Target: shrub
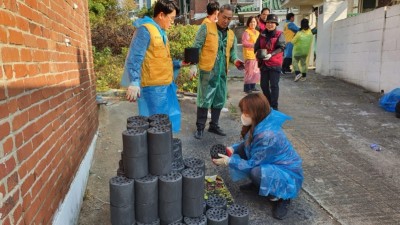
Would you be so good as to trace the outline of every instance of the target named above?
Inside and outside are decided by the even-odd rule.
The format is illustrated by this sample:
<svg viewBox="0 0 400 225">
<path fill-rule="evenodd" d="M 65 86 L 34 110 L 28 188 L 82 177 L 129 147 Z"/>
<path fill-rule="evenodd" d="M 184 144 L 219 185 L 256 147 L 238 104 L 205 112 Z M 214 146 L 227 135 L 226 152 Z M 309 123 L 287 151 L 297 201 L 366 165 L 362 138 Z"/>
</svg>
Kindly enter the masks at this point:
<svg viewBox="0 0 400 225">
<path fill-rule="evenodd" d="M 196 25 L 176 25 L 168 30 L 168 38 L 170 42 L 170 47 L 171 55 L 174 59 L 178 59 L 183 60 L 184 58 L 184 49 L 188 47 L 192 47 L 194 43 L 196 33 L 199 27 Z M 189 67 L 184 67 L 186 68 L 181 68 L 180 73 L 176 81 L 175 81 L 180 91 L 193 92 L 197 92 L 197 78 L 193 79 L 190 79 L 189 72 Z"/>
</svg>

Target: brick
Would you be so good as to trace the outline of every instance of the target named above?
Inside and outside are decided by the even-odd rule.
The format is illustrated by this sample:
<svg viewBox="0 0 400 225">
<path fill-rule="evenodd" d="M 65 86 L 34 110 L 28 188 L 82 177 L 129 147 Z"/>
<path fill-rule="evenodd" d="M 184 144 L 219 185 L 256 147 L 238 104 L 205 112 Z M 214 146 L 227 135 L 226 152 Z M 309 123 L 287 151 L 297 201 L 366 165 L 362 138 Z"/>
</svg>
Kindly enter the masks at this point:
<svg viewBox="0 0 400 225">
<path fill-rule="evenodd" d="M 9 132 L 11 131 L 9 122 L 4 122 L 6 123 L 0 124 L 0 140 L 2 140 L 11 133 Z M 0 111 L 2 110 L 0 105 Z M 6 109 L 5 111 L 7 111 Z"/>
<path fill-rule="evenodd" d="M 5 28 L 1 27 L 0 28 L 0 43 L 4 43 L 7 44 L 8 42 L 7 30 Z"/>
<path fill-rule="evenodd" d="M 30 47 L 35 48 L 37 47 L 36 38 L 37 40 L 36 36 L 29 34 L 24 34 L 24 44 L 26 47 Z"/>
<path fill-rule="evenodd" d="M 8 12 L 9 11 L 0 10 L 0 20 L 2 25 L 11 27 L 15 27 L 15 23 L 16 24 L 14 15 Z"/>
<path fill-rule="evenodd" d="M 24 142 L 26 142 L 32 138 L 38 131 L 38 128 L 36 123 L 34 123 L 27 126 L 27 127 L 23 129 Z"/>
<path fill-rule="evenodd" d="M 32 94 L 31 92 L 31 104 L 33 104 L 37 103 L 42 100 L 43 100 L 43 96 L 41 90 L 37 90 L 38 91 L 34 91 Z M 38 88 L 40 87 L 42 86 L 38 86 Z"/>
<path fill-rule="evenodd" d="M 14 12 L 17 12 L 18 9 L 16 1 L 18 0 L 6 0 L 5 2 L 4 0 L 6 8 Z"/>
<path fill-rule="evenodd" d="M 32 60 L 32 54 L 30 49 L 21 49 L 20 53 L 21 59 L 21 61 L 26 62 L 31 62 Z"/>
<path fill-rule="evenodd" d="M 15 146 L 17 149 L 24 143 L 23 140 L 23 135 L 21 131 L 19 134 L 18 132 L 15 136 Z"/>
<path fill-rule="evenodd" d="M 14 220 L 14 222 L 16 222 L 20 220 L 22 216 L 22 205 L 20 204 L 16 207 L 15 208 L 15 209 L 12 215 L 12 216 Z"/>
<path fill-rule="evenodd" d="M 26 64 L 14 64 L 13 66 L 15 74 L 15 78 L 22 78 L 27 76 L 28 74 L 28 70 Z"/>
<path fill-rule="evenodd" d="M 9 97 L 13 97 L 18 95 L 24 92 L 25 90 L 24 84 L 24 80 L 22 79 L 18 79 L 20 80 L 11 81 L 7 83 L 7 87 L 8 95 Z"/>
<path fill-rule="evenodd" d="M 33 150 L 31 142 L 29 142 L 27 143 L 17 150 L 17 158 L 19 163 L 20 163 L 26 159 L 32 154 Z M 22 177 L 24 176 L 19 176 Z"/>
<path fill-rule="evenodd" d="M 13 73 L 12 66 L 10 65 L 4 65 L 3 68 L 5 72 L 6 77 L 9 81 L 10 80 L 13 78 Z"/>
<path fill-rule="evenodd" d="M 39 69 L 41 74 L 46 74 L 50 72 L 50 65 L 47 63 L 40 63 L 39 65 Z"/>
<path fill-rule="evenodd" d="M 23 44 L 24 41 L 23 38 L 22 32 L 20 31 L 10 29 L 8 30 L 9 34 L 9 43 L 19 45 Z"/>
<path fill-rule="evenodd" d="M 19 30 L 27 32 L 29 31 L 29 22 L 26 18 L 18 16 L 14 19 L 16 19 L 16 24 Z"/>
<path fill-rule="evenodd" d="M 10 218 L 11 217 L 5 217 L 8 215 L 2 215 L 0 218 L 1 219 L 6 218 L 2 221 L 2 225 L 11 225 Z"/>
<path fill-rule="evenodd" d="M 12 62 L 16 62 L 20 61 L 20 58 L 18 49 L 9 47 L 3 47 L 1 53 L 2 53 L 2 57 L 3 63 Z M 1 18 L 0 20 L 1 22 Z"/>
<path fill-rule="evenodd" d="M 38 38 L 37 41 L 38 48 L 43 49 L 47 49 L 48 47 L 48 41 L 44 39 Z"/>
<path fill-rule="evenodd" d="M 28 74 L 31 76 L 35 76 L 39 74 L 39 69 L 37 64 L 29 64 L 31 65 L 27 65 Z M 38 88 L 38 86 L 35 86 L 35 88 Z M 37 79 L 37 77 L 33 78 L 36 79 Z"/>
<path fill-rule="evenodd" d="M 6 160 L 1 163 L 0 164 L 0 177 L 5 177 L 15 168 L 16 164 L 15 159 L 14 157 L 10 157 L 10 158 Z"/>
<path fill-rule="evenodd" d="M 40 106 L 38 105 L 34 105 L 36 106 L 33 106 L 28 109 L 29 121 L 31 121 L 37 118 L 41 115 L 40 112 Z M 43 126 L 45 126 L 44 124 Z"/>
<path fill-rule="evenodd" d="M 31 189 L 35 181 L 35 177 L 33 173 L 30 174 L 26 176 L 28 177 L 24 178 L 24 181 L 22 181 L 21 188 L 21 192 L 22 196 L 26 195 L 24 194 L 30 192 Z M 35 196 L 33 193 L 32 196 Z"/>
<path fill-rule="evenodd" d="M 20 111 L 21 109 L 21 111 L 25 109 L 31 105 L 31 98 L 30 94 L 26 94 L 26 95 L 19 97 L 17 101 L 18 103 L 18 107 Z M 28 116 L 27 114 L 26 116 Z"/>
<path fill-rule="evenodd" d="M 0 101 L 4 100 L 5 98 L 6 100 L 6 92 L 4 84 L 0 84 Z M 0 76 L 1 78 L 1 73 Z"/>
<path fill-rule="evenodd" d="M 0 119 L 7 117 L 8 117 L 9 114 L 8 109 L 8 105 L 7 103 L 3 103 L 1 104 L 0 102 Z"/>
<path fill-rule="evenodd" d="M 33 200 L 32 202 L 31 200 L 31 205 L 29 206 L 27 210 L 25 210 L 24 215 L 24 220 L 25 224 L 31 224 L 33 220 L 40 208 L 41 202 L 40 202 L 37 200 Z"/>
<path fill-rule="evenodd" d="M 34 23 L 30 22 L 29 25 L 29 27 L 30 33 L 36 36 L 41 36 L 42 34 L 40 26 L 39 26 Z"/>
<path fill-rule="evenodd" d="M 10 137 L 3 143 L 3 151 L 5 156 L 6 156 L 11 153 L 14 147 L 14 144 L 13 139 L 14 138 Z"/>
<path fill-rule="evenodd" d="M 33 61 L 36 62 L 40 62 L 45 61 L 46 58 L 43 50 L 35 50 L 33 53 Z"/>
<path fill-rule="evenodd" d="M 29 115 L 28 111 L 25 111 L 17 115 L 15 115 L 12 121 L 12 130 L 13 132 L 19 129 L 25 125 L 26 125 L 29 120 Z"/>
<path fill-rule="evenodd" d="M 50 108 L 50 104 L 49 101 L 45 101 L 41 103 L 40 106 L 40 110 L 41 114 L 43 114 L 47 112 Z"/>
<path fill-rule="evenodd" d="M 14 189 L 19 182 L 18 175 L 17 171 L 16 173 L 15 171 L 13 174 L 8 177 L 7 182 L 7 188 L 9 192 Z"/>
</svg>

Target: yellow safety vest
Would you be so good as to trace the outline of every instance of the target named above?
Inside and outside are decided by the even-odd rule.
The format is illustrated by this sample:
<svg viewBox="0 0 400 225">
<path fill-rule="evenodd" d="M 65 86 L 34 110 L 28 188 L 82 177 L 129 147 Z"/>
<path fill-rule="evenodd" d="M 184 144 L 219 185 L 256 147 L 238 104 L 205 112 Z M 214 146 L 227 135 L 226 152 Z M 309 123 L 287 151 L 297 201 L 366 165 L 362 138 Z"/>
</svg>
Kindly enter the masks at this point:
<svg viewBox="0 0 400 225">
<path fill-rule="evenodd" d="M 211 71 L 214 66 L 216 59 L 218 51 L 218 43 L 219 38 L 218 35 L 218 31 L 216 23 L 205 23 L 207 31 L 206 39 L 204 44 L 201 50 L 201 52 L 199 60 L 199 68 L 202 70 L 207 71 Z M 228 69 L 230 56 L 230 51 L 234 41 L 234 34 L 232 30 L 228 30 L 227 35 L 226 60 L 227 66 L 226 64 L 226 69 Z"/>
<path fill-rule="evenodd" d="M 256 58 L 254 52 L 254 48 L 243 48 L 243 54 L 244 60 L 250 59 L 254 59 Z M 256 41 L 260 33 L 256 30 L 247 29 L 244 31 L 248 33 L 250 38 L 249 42 L 254 44 Z M 255 32 L 255 33 L 253 32 L 254 30 Z"/>
<path fill-rule="evenodd" d="M 289 29 L 288 26 L 289 23 L 286 22 L 284 26 L 283 32 L 285 37 L 285 41 L 286 43 L 291 42 L 294 37 L 296 33 Z"/>
<path fill-rule="evenodd" d="M 201 24 L 210 23 L 212 22 L 207 16 L 202 22 Z"/>
<path fill-rule="evenodd" d="M 142 64 L 141 77 L 141 87 L 152 86 L 167 85 L 171 83 L 173 78 L 173 66 L 172 59 L 170 53 L 168 39 L 165 45 L 163 39 L 161 35 L 156 26 L 149 24 L 144 24 L 150 34 L 150 42 L 147 50 Z"/>
</svg>

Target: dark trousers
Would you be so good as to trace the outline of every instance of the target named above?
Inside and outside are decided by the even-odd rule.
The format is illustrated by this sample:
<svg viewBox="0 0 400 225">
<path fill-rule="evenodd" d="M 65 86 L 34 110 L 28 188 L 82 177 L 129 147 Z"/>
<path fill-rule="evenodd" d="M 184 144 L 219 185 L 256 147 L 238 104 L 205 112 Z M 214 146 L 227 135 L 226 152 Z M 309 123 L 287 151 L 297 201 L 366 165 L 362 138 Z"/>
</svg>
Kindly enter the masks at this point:
<svg viewBox="0 0 400 225">
<path fill-rule="evenodd" d="M 282 70 L 285 72 L 291 72 L 290 66 L 292 63 L 292 58 L 284 58 L 282 66 Z"/>
<path fill-rule="evenodd" d="M 260 85 L 264 95 L 265 95 L 269 102 L 271 107 L 275 109 L 278 109 L 279 87 L 280 73 L 280 72 L 281 71 L 264 68 L 262 68 L 261 72 L 261 76 Z"/>
<path fill-rule="evenodd" d="M 203 108 L 197 107 L 197 116 L 196 125 L 198 130 L 204 130 L 207 119 L 208 110 L 207 108 Z M 219 120 L 220 114 L 222 109 L 219 109 L 211 108 L 211 116 L 210 127 L 218 127 Z"/>
</svg>

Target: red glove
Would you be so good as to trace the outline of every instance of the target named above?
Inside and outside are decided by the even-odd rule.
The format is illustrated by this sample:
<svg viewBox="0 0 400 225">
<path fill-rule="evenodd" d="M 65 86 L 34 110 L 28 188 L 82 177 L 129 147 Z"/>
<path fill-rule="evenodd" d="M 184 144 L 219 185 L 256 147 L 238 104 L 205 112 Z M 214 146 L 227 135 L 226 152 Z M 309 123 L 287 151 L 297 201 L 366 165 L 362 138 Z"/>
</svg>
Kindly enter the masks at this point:
<svg viewBox="0 0 400 225">
<path fill-rule="evenodd" d="M 234 64 L 235 64 L 235 65 L 238 70 L 242 70 L 245 69 L 244 63 L 240 60 L 238 60 L 240 59 L 236 60 Z"/>
<path fill-rule="evenodd" d="M 233 153 L 233 149 L 230 147 L 226 147 L 226 155 L 230 157 L 231 157 Z"/>
</svg>

